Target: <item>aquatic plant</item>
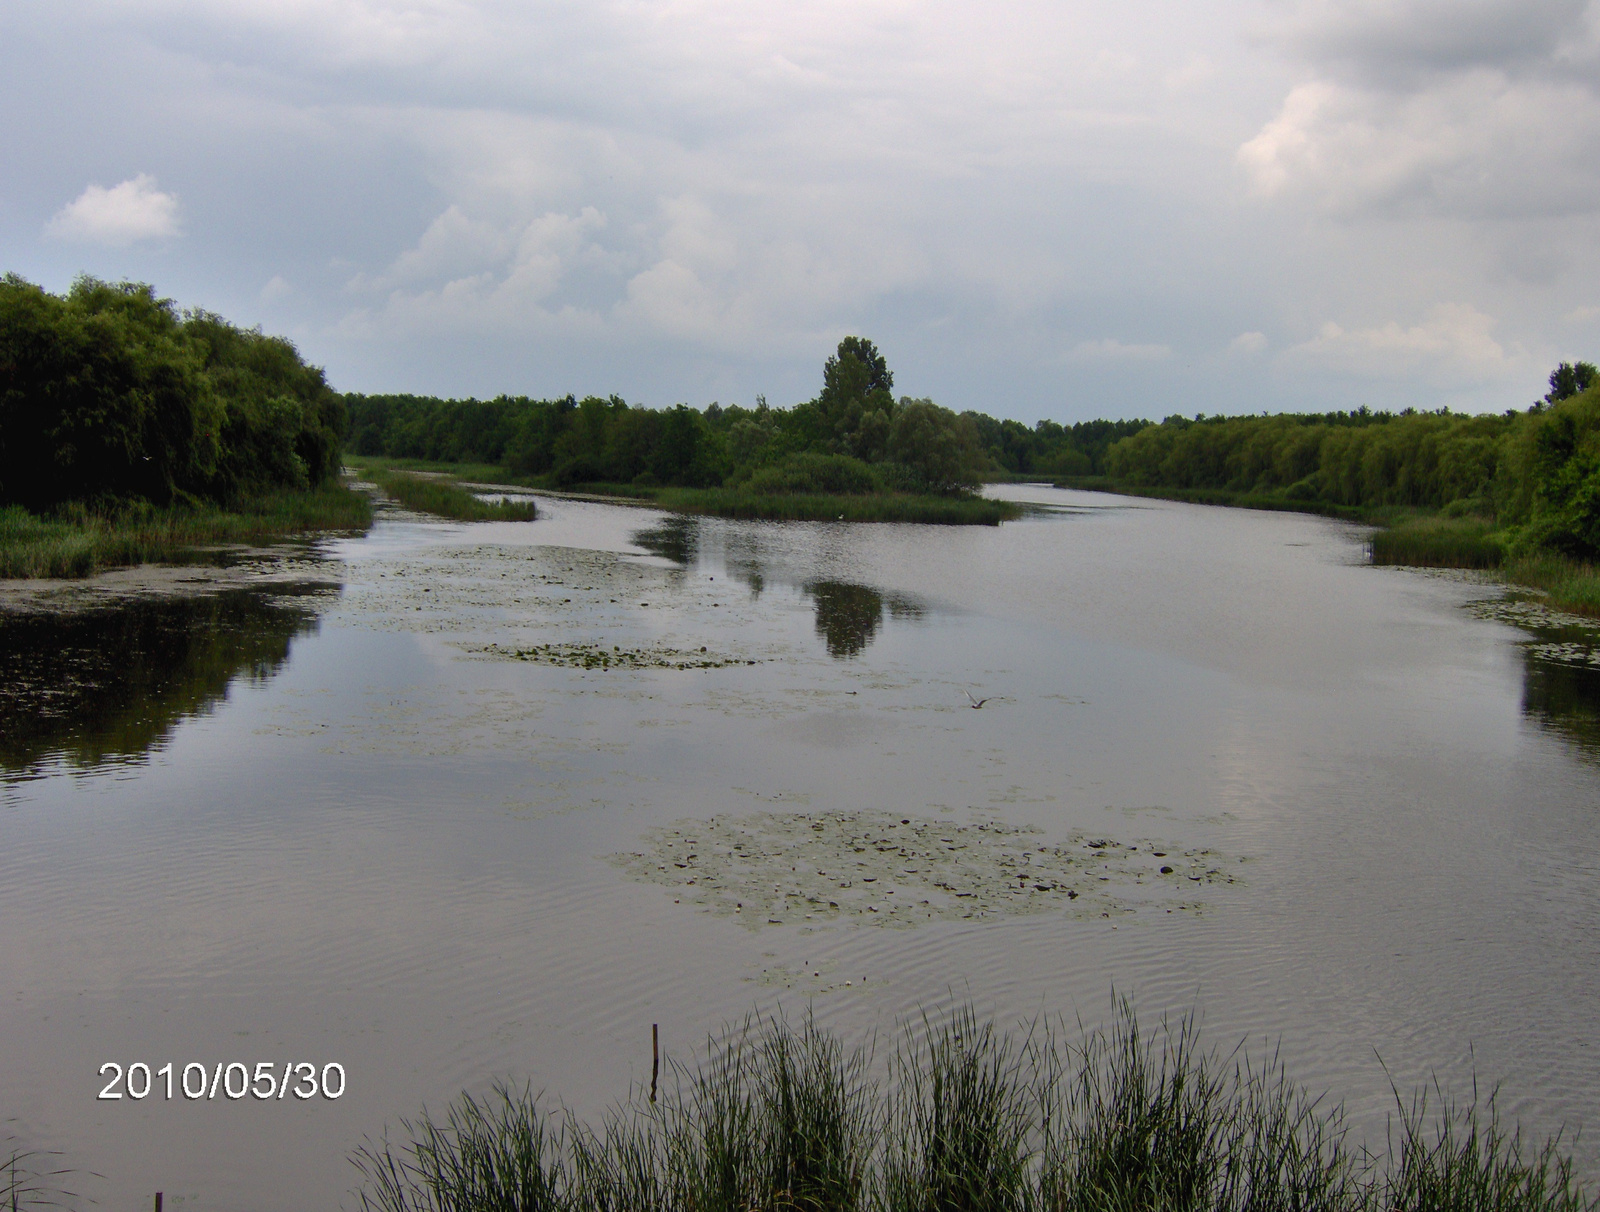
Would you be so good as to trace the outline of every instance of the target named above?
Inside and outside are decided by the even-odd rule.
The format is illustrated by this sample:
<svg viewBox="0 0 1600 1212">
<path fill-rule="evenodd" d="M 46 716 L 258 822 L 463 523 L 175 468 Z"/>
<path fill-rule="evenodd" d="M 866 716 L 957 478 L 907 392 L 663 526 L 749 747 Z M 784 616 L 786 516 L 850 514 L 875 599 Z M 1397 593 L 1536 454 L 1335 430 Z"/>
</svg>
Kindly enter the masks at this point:
<svg viewBox="0 0 1600 1212">
<path fill-rule="evenodd" d="M 1291 1080 L 1275 1054 L 1256 1065 L 1240 1049 L 1228 1054 L 1205 1049 L 1193 1016 L 1144 1032 L 1125 1001 L 1110 1028 L 1069 1033 L 1040 1021 L 1019 1034 L 1005 1032 L 967 1008 L 909 1023 L 879 1065 L 871 1041 L 850 1046 L 806 1020 L 747 1020 L 711 1040 L 700 1068 L 672 1064 L 662 1095 L 638 1089 L 594 1128 L 530 1092 L 501 1085 L 486 1099 L 464 1093 L 441 1118 L 400 1122 L 408 1141 L 371 1141 L 351 1158 L 365 1178 L 359 1198 L 369 1212 L 472 1212 L 483 1210 L 726 1212 L 1513 1212 L 1593 1212 L 1558 1136 L 1534 1145 L 1503 1125 L 1493 1098 L 1459 1107 L 1438 1090 L 1398 1101 L 1397 1125 L 1383 1154 L 1349 1146 L 1342 1108 L 1317 1099 Z"/>
<path fill-rule="evenodd" d="M 0 507 L 0 579 L 84 577 L 105 568 L 153 562 L 181 562 L 208 558 L 205 549 L 224 545 L 255 544 L 309 531 L 364 531 L 371 522 L 371 499 L 339 483 L 308 491 L 283 490 L 240 499 L 226 509 L 208 505 L 177 505 L 159 508 L 146 505 L 110 506 L 97 511 L 72 502 L 51 514 L 35 514 L 17 505 Z"/>
<path fill-rule="evenodd" d="M 452 480 L 371 466 L 364 471 L 364 475 L 391 497 L 409 509 L 461 521 L 532 521 L 538 516 L 534 502 L 505 500 L 486 502 Z"/>
</svg>

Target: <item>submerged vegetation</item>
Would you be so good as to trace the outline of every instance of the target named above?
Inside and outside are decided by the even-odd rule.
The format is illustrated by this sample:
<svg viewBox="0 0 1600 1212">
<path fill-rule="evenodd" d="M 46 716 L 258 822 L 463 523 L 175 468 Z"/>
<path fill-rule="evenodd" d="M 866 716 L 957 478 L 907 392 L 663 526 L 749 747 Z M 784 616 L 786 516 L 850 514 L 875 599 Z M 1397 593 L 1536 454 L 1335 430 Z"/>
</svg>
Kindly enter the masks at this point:
<svg viewBox="0 0 1600 1212">
<path fill-rule="evenodd" d="M 711 1041 L 705 1063 L 696 1070 L 670 1062 L 662 1091 L 640 1089 L 594 1126 L 507 1085 L 485 1098 L 464 1095 L 441 1116 L 401 1122 L 405 1143 L 371 1142 L 352 1158 L 363 1173 L 362 1207 L 380 1212 L 658 1210 L 662 1212 L 855 1212 L 1050 1212 L 1303 1210 L 1307 1212 L 1593 1212 L 1557 1139 L 1532 1144 L 1501 1121 L 1494 1097 L 1460 1107 L 1437 1091 L 1397 1100 L 1395 1125 L 1382 1153 L 1351 1144 L 1342 1111 L 1294 1084 L 1274 1055 L 1261 1060 L 1203 1050 L 1192 1018 L 1144 1034 L 1126 1004 L 1111 1030 L 1083 1032 L 1074 1042 L 1043 1024 L 1014 1037 L 966 1010 L 908 1027 L 881 1064 L 869 1045 L 851 1047 L 811 1022 L 751 1021 Z"/>
</svg>

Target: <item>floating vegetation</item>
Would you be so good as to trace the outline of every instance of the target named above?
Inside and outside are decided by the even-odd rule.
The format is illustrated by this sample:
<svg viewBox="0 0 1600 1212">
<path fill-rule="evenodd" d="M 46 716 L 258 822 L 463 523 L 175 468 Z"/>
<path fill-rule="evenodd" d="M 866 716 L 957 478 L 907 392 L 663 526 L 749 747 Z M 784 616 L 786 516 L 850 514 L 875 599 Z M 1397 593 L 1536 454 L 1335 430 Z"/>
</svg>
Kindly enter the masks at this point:
<svg viewBox="0 0 1600 1212">
<path fill-rule="evenodd" d="M 1503 597 L 1470 603 L 1465 609 L 1476 618 L 1510 623 L 1524 628 L 1544 629 L 1580 628 L 1592 633 L 1598 628 L 1595 620 L 1556 609 L 1540 600 L 1517 597 Z"/>
<path fill-rule="evenodd" d="M 468 648 L 470 652 L 506 659 L 570 668 L 631 670 L 664 668 L 677 669 L 708 669 L 757 664 L 754 660 L 708 653 L 704 646 L 696 652 L 671 649 L 624 649 L 619 646 L 606 647 L 596 643 L 544 643 L 520 648 L 493 644 Z"/>
<path fill-rule="evenodd" d="M 933 920 L 960 920 L 1057 911 L 1085 919 L 1119 916 L 1148 901 L 1167 911 L 1201 912 L 1205 907 L 1194 895 L 1203 886 L 1239 883 L 1238 859 L 1229 860 L 1208 849 L 1187 849 L 1147 840 L 1130 843 L 1078 834 L 1053 844 L 1038 827 L 985 820 L 969 824 L 864 812 L 768 813 L 683 821 L 645 833 L 648 851 L 607 855 L 607 860 L 633 878 L 682 890 L 682 898 L 719 916 L 735 917 L 749 928 L 853 918 L 876 925 L 907 928 Z"/>
</svg>

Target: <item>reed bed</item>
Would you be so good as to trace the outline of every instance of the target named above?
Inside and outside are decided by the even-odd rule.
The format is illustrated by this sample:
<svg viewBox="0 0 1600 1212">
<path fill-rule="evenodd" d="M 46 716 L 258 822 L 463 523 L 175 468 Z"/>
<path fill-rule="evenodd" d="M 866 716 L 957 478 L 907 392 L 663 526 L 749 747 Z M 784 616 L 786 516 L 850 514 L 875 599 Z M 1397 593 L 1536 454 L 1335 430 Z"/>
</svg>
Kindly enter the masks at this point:
<svg viewBox="0 0 1600 1212">
<path fill-rule="evenodd" d="M 461 521 L 534 521 L 538 515 L 536 505 L 530 501 L 509 501 L 487 502 L 448 479 L 368 466 L 362 473 L 387 494 L 409 509 Z"/>
<path fill-rule="evenodd" d="M 1255 1065 L 1242 1054 L 1204 1050 L 1192 1017 L 1145 1034 L 1125 1003 L 1111 1028 L 1069 1036 L 1041 1025 L 1009 1034 L 967 1009 L 910 1025 L 878 1064 L 873 1041 L 851 1046 L 807 1021 L 750 1020 L 710 1042 L 705 1063 L 693 1069 L 670 1062 L 659 1101 L 640 1089 L 592 1126 L 527 1090 L 501 1085 L 489 1097 L 462 1096 L 440 1116 L 400 1121 L 404 1142 L 371 1141 L 351 1158 L 364 1176 L 359 1199 L 368 1212 L 1060 1212 L 1595 1212 L 1556 1137 L 1533 1146 L 1501 1123 L 1493 1095 L 1458 1107 L 1437 1091 L 1397 1101 L 1396 1125 L 1381 1153 L 1350 1146 L 1341 1109 L 1311 1096 L 1291 1080 L 1275 1056 Z"/>
<path fill-rule="evenodd" d="M 918 523 L 940 525 L 998 525 L 1003 521 L 1021 516 L 1021 509 L 1013 503 L 972 496 L 944 496 L 901 493 L 835 494 L 813 493 L 762 493 L 741 489 L 712 488 L 704 489 L 661 488 L 648 490 L 648 498 L 661 507 L 674 511 L 743 519 Z"/>
<path fill-rule="evenodd" d="M 1502 537 L 1489 519 L 1470 516 L 1453 518 L 1438 515 L 1403 520 L 1374 534 L 1372 540 L 1372 558 L 1374 563 L 1418 566 L 1481 569 L 1500 568 L 1506 559 L 1506 548 Z"/>
<path fill-rule="evenodd" d="M 1538 554 L 1510 560 L 1505 569 L 1506 578 L 1514 583 L 1544 590 L 1547 594 L 1548 604 L 1560 610 L 1592 617 L 1600 617 L 1600 568 L 1589 562 L 1551 554 Z"/>
<path fill-rule="evenodd" d="M 312 530 L 365 531 L 371 520 L 370 499 L 339 484 L 306 492 L 286 491 L 255 496 L 228 510 L 210 506 L 155 508 L 125 508 L 99 513 L 76 505 L 54 516 L 37 516 L 19 506 L 0 507 L 0 579 L 85 577 L 106 568 L 153 562 L 183 562 L 204 557 L 204 548 L 256 543 Z"/>
</svg>

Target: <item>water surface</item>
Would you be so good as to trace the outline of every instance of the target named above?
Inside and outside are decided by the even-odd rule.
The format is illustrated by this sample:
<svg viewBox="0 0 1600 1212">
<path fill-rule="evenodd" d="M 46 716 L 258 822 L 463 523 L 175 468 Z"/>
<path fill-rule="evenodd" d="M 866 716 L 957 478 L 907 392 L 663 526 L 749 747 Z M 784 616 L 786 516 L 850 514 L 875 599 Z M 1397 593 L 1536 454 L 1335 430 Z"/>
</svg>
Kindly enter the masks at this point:
<svg viewBox="0 0 1600 1212">
<path fill-rule="evenodd" d="M 348 1151 L 402 1115 L 509 1075 L 592 1113 L 648 1075 L 650 1024 L 683 1056 L 726 1021 L 776 1005 L 854 1032 L 968 999 L 1009 1022 L 1044 1012 L 1105 1021 L 1115 989 L 1147 1018 L 1198 1007 L 1215 1041 L 1280 1041 L 1295 1075 L 1344 1101 L 1368 1138 L 1381 1134 L 1394 1082 L 1502 1080 L 1504 1106 L 1535 1131 L 1589 1125 L 1578 1154 L 1593 1181 L 1600 1116 L 1600 767 L 1600 689 L 1583 633 L 1512 626 L 1488 585 L 1365 564 L 1361 530 L 1321 519 L 1010 487 L 1036 509 L 999 529 L 727 522 L 573 501 L 542 502 L 539 522 L 465 526 L 386 517 L 367 537 L 323 546 L 338 591 L 247 593 L 0 624 L 3 850 L 0 855 L 6 1132 L 24 1146 L 59 1150 L 101 1206 L 242 1209 L 352 1207 Z M 103 1062 L 340 1062 L 350 1083 L 340 1100 L 96 1100 Z M 839 894 L 845 841 L 810 848 L 817 875 L 771 864 L 824 819 L 893 862 Z M 719 845 L 764 838 L 774 890 L 754 859 L 686 883 L 702 835 Z M 1053 846 L 1058 872 L 1009 883 Z M 947 877 L 954 848 L 984 837 L 966 852 L 968 884 Z M 739 904 L 760 883 L 760 916 Z"/>
</svg>

